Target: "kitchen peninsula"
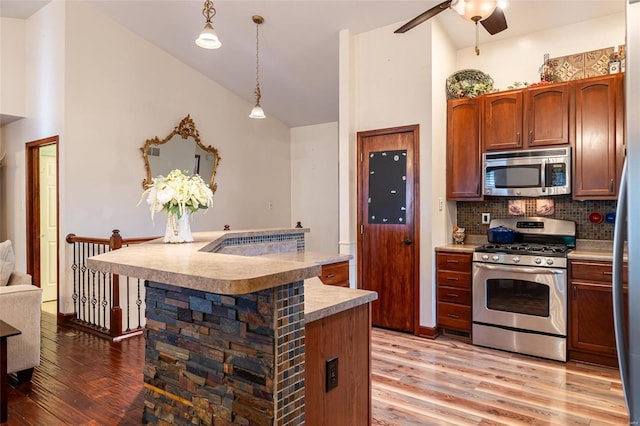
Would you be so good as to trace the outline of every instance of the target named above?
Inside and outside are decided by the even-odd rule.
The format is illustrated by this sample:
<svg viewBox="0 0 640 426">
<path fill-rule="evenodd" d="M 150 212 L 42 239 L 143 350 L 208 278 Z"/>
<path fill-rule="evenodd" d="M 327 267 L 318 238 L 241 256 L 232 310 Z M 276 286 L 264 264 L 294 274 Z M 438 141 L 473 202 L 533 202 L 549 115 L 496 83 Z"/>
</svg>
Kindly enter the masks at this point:
<svg viewBox="0 0 640 426">
<path fill-rule="evenodd" d="M 351 424 L 370 424 L 370 302 L 378 298 L 375 292 L 324 285 L 318 278 L 322 265 L 349 260 L 349 255 L 325 254 L 304 251 L 304 234 L 308 229 L 281 229 L 193 233 L 196 241 L 185 244 L 166 244 L 160 239 L 110 252 L 89 259 L 88 266 L 96 270 L 145 279 L 146 305 L 145 406 L 142 421 L 153 424 L 254 424 L 258 425 L 329 424 L 336 418 Z"/>
</svg>

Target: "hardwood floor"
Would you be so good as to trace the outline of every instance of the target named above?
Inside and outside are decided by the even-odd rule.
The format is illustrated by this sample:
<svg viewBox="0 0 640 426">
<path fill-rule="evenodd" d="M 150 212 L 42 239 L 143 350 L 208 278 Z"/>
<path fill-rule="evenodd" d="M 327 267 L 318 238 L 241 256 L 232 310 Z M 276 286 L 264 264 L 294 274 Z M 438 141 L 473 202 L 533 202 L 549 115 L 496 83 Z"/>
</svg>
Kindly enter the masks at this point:
<svg viewBox="0 0 640 426">
<path fill-rule="evenodd" d="M 628 425 L 618 372 L 613 369 L 572 362 L 565 364 L 476 347 L 451 338 L 442 337 L 434 341 L 380 329 L 373 329 L 372 380 L 373 423 L 379 425 L 575 425 Z M 136 425 L 141 423 L 143 399 L 144 338 L 136 337 L 116 344 L 69 328 L 56 326 L 54 316 L 43 312 L 42 326 L 43 330 L 41 365 L 36 370 L 31 383 L 9 387 L 9 420 L 5 425 Z"/>
<path fill-rule="evenodd" d="M 374 424 L 385 425 L 552 425 L 629 425 L 618 370 L 575 362 L 562 363 L 482 348 L 442 336 L 434 341 L 378 329 L 373 332 L 372 353 L 372 400 Z"/>
</svg>

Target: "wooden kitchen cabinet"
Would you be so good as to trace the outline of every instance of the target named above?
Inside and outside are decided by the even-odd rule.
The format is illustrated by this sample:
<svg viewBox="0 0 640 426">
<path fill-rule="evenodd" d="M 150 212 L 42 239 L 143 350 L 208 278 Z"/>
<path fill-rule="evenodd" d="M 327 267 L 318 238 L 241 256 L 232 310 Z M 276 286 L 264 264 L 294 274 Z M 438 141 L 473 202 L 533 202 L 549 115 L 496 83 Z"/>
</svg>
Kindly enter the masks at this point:
<svg viewBox="0 0 640 426">
<path fill-rule="evenodd" d="M 569 270 L 570 289 L 569 298 L 569 359 L 589 362 L 611 366 L 617 366 L 616 348 L 613 319 L 612 288 L 612 262 L 579 261 L 571 260 Z M 627 265 L 623 266 L 623 280 L 626 287 L 628 272 Z"/>
<path fill-rule="evenodd" d="M 570 144 L 571 88 L 570 83 L 560 83 L 485 95 L 484 100 L 484 127 L 483 138 L 485 151 L 497 151 L 515 149 L 525 149 Z"/>
<path fill-rule="evenodd" d="M 484 151 L 499 151 L 513 149 L 518 149 L 523 147 L 522 133 L 523 129 L 523 93 L 521 89 L 516 91 L 502 92 L 484 95 L 484 114 L 483 139 Z"/>
<path fill-rule="evenodd" d="M 523 126 L 526 148 L 534 148 L 570 144 L 571 88 L 569 83 L 560 83 L 547 86 L 538 86 L 524 90 L 524 102 L 525 102 Z"/>
<path fill-rule="evenodd" d="M 575 82 L 575 138 L 573 200 L 601 199 L 616 199 L 620 182 L 625 153 L 624 132 L 624 81 L 622 73 L 578 81 Z"/>
<path fill-rule="evenodd" d="M 447 155 L 446 192 L 447 200 L 482 200 L 481 181 L 481 151 L 480 126 L 482 102 L 477 99 L 464 99 L 449 99 L 447 109 L 448 116 L 447 131 Z"/>
<path fill-rule="evenodd" d="M 349 262 L 347 261 L 337 263 L 322 265 L 321 275 L 319 277 L 324 284 L 337 286 L 344 287 L 349 287 Z"/>
<path fill-rule="evenodd" d="M 471 331 L 471 294 L 471 279 L 472 253 L 467 253 L 441 251 L 436 253 L 437 314 L 437 326 L 442 330 L 454 330 L 459 335 L 470 337 Z"/>
<path fill-rule="evenodd" d="M 306 424 L 314 426 L 334 425 L 355 426 L 367 426 L 371 424 L 371 318 L 370 305 L 369 303 L 305 324 L 306 359 L 305 364 L 305 397 Z M 338 378 L 336 388 L 326 391 L 326 361 L 338 358 Z"/>
</svg>

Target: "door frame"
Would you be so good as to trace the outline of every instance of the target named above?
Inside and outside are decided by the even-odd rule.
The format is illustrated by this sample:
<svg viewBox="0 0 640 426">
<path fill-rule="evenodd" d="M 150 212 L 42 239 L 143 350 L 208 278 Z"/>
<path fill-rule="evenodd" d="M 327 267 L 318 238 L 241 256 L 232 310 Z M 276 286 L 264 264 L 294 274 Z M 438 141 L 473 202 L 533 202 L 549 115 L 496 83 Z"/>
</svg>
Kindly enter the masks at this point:
<svg viewBox="0 0 640 426">
<path fill-rule="evenodd" d="M 410 125 L 374 130 L 357 132 L 357 196 L 357 227 L 356 231 L 357 235 L 357 288 L 363 288 L 362 279 L 364 260 L 362 257 L 362 240 L 363 236 L 361 230 L 364 225 L 363 220 L 363 206 L 361 197 L 363 193 L 363 181 L 362 177 L 363 169 L 363 139 L 372 136 L 379 136 L 400 133 L 412 133 L 413 139 L 413 165 L 414 177 L 413 194 L 413 224 L 414 222 L 412 239 L 414 243 L 414 266 L 413 287 L 414 297 L 412 309 L 414 318 L 413 335 L 420 335 L 420 237 L 420 232 L 419 163 L 419 148 L 420 144 L 419 135 L 419 124 Z"/>
<path fill-rule="evenodd" d="M 54 136 L 26 143 L 25 148 L 26 191 L 25 195 L 26 207 L 26 261 L 27 273 L 32 276 L 34 285 L 40 287 L 41 275 L 40 252 L 41 247 L 39 235 L 41 231 L 40 214 L 40 191 L 39 148 L 48 145 L 56 145 L 56 261 L 57 303 L 59 303 L 60 277 L 60 250 L 59 227 L 59 135 Z"/>
</svg>

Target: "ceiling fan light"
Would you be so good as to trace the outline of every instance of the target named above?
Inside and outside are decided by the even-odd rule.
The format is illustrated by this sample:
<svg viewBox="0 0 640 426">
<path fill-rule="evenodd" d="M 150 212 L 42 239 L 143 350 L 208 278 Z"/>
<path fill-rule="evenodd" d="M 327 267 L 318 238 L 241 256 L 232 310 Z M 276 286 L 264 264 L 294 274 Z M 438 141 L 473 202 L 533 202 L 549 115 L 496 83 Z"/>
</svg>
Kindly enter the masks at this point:
<svg viewBox="0 0 640 426">
<path fill-rule="evenodd" d="M 489 17 L 494 11 L 497 5 L 497 0 L 459 0 L 454 3 L 452 1 L 451 7 L 466 20 L 473 22 L 481 21 Z"/>
<path fill-rule="evenodd" d="M 195 42 L 198 46 L 207 49 L 215 49 L 220 48 L 222 44 L 219 39 L 211 23 L 207 22 L 204 27 L 204 28 L 198 37 Z"/>
<path fill-rule="evenodd" d="M 250 113 L 249 117 L 255 119 L 262 119 L 266 118 L 266 116 L 263 109 L 258 102 L 252 109 Z"/>
</svg>

